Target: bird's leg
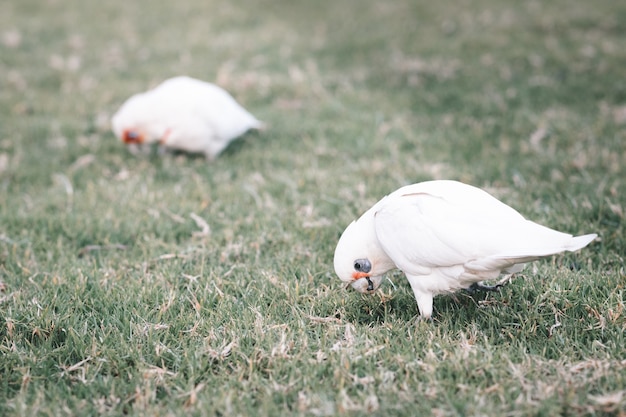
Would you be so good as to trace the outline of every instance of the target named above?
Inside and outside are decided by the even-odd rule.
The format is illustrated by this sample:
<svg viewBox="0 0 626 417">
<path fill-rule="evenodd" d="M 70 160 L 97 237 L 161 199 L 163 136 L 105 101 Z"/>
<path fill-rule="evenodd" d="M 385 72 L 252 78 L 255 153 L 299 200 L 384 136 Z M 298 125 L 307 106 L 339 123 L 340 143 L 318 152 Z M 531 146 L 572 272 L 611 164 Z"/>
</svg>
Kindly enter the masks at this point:
<svg viewBox="0 0 626 417">
<path fill-rule="evenodd" d="M 415 293 L 417 303 L 420 315 L 420 320 L 428 320 L 432 319 L 433 305 L 433 298 L 432 294 L 419 294 Z"/>
<path fill-rule="evenodd" d="M 405 274 L 410 284 L 414 294 L 416 300 L 420 315 L 420 320 L 427 320 L 431 319 L 433 311 L 433 293 L 427 289 L 422 286 L 423 277 Z"/>
<path fill-rule="evenodd" d="M 374 290 L 374 286 L 372 281 L 371 280 L 369 276 L 367 276 L 366 279 L 368 283 L 367 290 L 368 291 L 372 291 Z"/>
</svg>

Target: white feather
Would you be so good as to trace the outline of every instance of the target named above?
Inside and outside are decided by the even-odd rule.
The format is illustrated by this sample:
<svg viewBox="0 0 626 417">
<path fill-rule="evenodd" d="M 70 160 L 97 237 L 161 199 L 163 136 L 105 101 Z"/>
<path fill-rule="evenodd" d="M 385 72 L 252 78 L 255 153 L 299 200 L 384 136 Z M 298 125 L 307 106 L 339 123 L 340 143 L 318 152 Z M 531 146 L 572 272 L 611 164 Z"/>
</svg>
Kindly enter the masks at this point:
<svg viewBox="0 0 626 417">
<path fill-rule="evenodd" d="M 140 144 L 158 142 L 165 147 L 190 152 L 204 153 L 208 159 L 214 159 L 233 140 L 250 129 L 264 127 L 262 123 L 235 101 L 229 93 L 216 85 L 184 76 L 179 76 L 165 81 L 153 89 L 130 97 L 112 118 L 113 131 L 120 140 L 124 140 L 126 133 L 132 132 L 140 137 Z"/>
<path fill-rule="evenodd" d="M 432 297 L 437 294 L 469 287 L 473 283 L 496 278 L 502 273 L 520 272 L 524 263 L 565 251 L 575 251 L 589 244 L 597 236 L 593 234 L 577 237 L 551 229 L 525 219 L 521 214 L 480 189 L 454 181 L 430 181 L 403 187 L 379 201 L 359 219 L 348 227 L 340 239 L 335 252 L 335 269 L 342 281 L 351 282 L 358 291 L 365 288 L 364 278 L 354 276 L 353 264 L 356 259 L 370 259 L 372 266 L 370 277 L 379 276 L 395 267 L 403 271 L 411 284 L 422 316 L 429 317 L 432 312 Z"/>
</svg>

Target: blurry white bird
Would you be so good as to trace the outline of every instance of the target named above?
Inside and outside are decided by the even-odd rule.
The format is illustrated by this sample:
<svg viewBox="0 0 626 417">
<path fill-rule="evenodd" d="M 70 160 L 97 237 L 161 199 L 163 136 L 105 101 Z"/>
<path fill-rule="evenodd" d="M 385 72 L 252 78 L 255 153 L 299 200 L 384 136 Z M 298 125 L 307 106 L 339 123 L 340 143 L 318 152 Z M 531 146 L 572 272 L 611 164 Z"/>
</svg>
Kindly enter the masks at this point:
<svg viewBox="0 0 626 417">
<path fill-rule="evenodd" d="M 231 141 L 252 128 L 259 129 L 263 127 L 262 123 L 235 101 L 229 93 L 216 85 L 184 76 L 180 76 L 168 79 L 153 89 L 130 97 L 112 118 L 112 125 L 115 135 L 126 144 L 144 145 L 157 142 L 166 148 L 176 149 L 194 153 L 203 153 L 210 161 L 224 150 Z"/>
<path fill-rule="evenodd" d="M 340 279 L 362 293 L 372 293 L 381 285 L 383 274 L 394 268 L 402 270 L 410 283 L 422 318 L 431 318 L 434 295 L 464 289 L 480 289 L 491 290 L 499 288 L 482 285 L 480 281 L 496 279 L 501 273 L 510 274 L 521 271 L 527 262 L 565 251 L 576 251 L 588 245 L 598 235 L 592 234 L 577 237 L 551 229 L 525 219 L 520 213 L 478 188 L 455 181 L 444 180 L 423 182 L 403 187 L 382 199 L 346 228 L 337 245 L 334 256 L 334 268 Z"/>
</svg>

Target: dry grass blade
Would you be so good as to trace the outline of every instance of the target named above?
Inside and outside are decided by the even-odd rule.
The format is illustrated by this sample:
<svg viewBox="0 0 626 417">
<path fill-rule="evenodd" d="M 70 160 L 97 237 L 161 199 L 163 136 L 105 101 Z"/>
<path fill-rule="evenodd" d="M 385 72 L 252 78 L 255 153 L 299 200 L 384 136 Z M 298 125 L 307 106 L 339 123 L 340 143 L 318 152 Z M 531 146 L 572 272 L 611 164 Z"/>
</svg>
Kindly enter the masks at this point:
<svg viewBox="0 0 626 417">
<path fill-rule="evenodd" d="M 95 251 L 108 250 L 126 250 L 128 246 L 120 244 L 110 244 L 108 245 L 87 245 L 78 251 L 78 257 L 86 256 L 85 255 Z"/>
</svg>

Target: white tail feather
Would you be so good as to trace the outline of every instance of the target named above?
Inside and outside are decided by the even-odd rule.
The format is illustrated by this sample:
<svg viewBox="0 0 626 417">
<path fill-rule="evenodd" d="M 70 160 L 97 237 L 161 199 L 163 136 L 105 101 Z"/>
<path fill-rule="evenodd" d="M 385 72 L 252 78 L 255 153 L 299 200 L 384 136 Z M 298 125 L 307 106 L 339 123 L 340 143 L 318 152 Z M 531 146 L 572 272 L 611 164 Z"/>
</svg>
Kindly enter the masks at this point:
<svg viewBox="0 0 626 417">
<path fill-rule="evenodd" d="M 565 250 L 573 252 L 579 250 L 583 248 L 593 241 L 597 236 L 597 234 L 589 234 L 585 235 L 574 237 L 570 240 L 569 244 L 564 247 Z"/>
<path fill-rule="evenodd" d="M 464 266 L 469 270 L 479 272 L 500 270 L 515 264 L 527 263 L 544 257 L 567 251 L 573 252 L 581 249 L 593 241 L 597 236 L 597 234 L 582 235 L 584 236 L 571 237 L 568 241 L 561 245 L 557 246 L 552 246 L 541 248 L 536 248 L 532 250 L 526 250 L 518 252 L 511 252 L 485 257 L 467 262 Z"/>
</svg>

